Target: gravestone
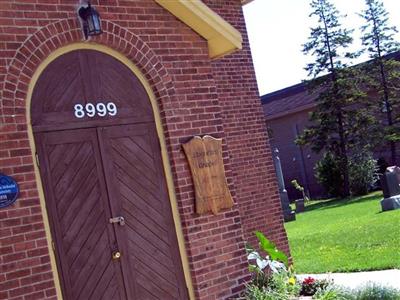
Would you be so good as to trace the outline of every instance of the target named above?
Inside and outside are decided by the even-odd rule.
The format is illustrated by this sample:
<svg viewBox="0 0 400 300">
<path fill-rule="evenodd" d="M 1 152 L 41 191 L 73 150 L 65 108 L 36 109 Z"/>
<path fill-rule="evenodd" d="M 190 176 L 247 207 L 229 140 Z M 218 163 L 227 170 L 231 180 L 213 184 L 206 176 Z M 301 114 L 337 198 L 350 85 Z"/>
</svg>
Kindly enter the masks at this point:
<svg viewBox="0 0 400 300">
<path fill-rule="evenodd" d="M 396 166 L 391 166 L 386 169 L 390 171 L 390 172 L 394 172 L 396 175 L 397 181 L 400 186 L 400 167 Z"/>
<path fill-rule="evenodd" d="M 275 168 L 278 181 L 279 193 L 282 207 L 284 216 L 284 221 L 287 222 L 295 220 L 296 218 L 295 212 L 291 210 L 288 196 L 287 192 L 285 188 L 284 179 L 279 156 L 279 150 L 275 148 L 273 157 L 274 161 Z"/>
<path fill-rule="evenodd" d="M 383 175 L 380 176 L 380 179 L 384 198 L 381 202 L 382 211 L 392 210 L 396 209 L 400 209 L 400 187 L 398 175 L 399 168 L 395 166 L 391 167 L 388 167 Z"/>
<path fill-rule="evenodd" d="M 296 209 L 295 210 L 296 213 L 300 213 L 305 211 L 304 199 L 303 198 L 295 200 Z"/>
</svg>

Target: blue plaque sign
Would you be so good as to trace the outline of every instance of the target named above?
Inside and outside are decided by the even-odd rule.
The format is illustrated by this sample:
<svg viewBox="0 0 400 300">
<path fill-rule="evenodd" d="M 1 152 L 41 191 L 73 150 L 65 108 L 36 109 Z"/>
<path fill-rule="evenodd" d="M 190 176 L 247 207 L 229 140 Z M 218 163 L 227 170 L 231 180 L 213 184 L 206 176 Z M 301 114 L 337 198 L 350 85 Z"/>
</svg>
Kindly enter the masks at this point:
<svg viewBox="0 0 400 300">
<path fill-rule="evenodd" d="M 19 189 L 18 185 L 14 179 L 10 177 L 0 173 L 0 208 L 3 208 L 8 206 L 12 204 L 16 201 L 17 198 L 19 193 Z"/>
</svg>

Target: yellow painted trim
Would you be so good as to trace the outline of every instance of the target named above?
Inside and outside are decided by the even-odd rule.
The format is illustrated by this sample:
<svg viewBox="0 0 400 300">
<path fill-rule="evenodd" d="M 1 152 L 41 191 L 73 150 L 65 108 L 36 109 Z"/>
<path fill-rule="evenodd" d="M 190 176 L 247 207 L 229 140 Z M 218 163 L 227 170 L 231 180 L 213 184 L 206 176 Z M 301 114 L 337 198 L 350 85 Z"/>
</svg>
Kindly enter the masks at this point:
<svg viewBox="0 0 400 300">
<path fill-rule="evenodd" d="M 142 73 L 128 58 L 116 51 L 105 46 L 92 43 L 81 43 L 76 43 L 57 49 L 46 58 L 40 65 L 32 77 L 29 85 L 26 103 L 27 120 L 29 140 L 34 162 L 36 150 L 31 121 L 30 109 L 33 90 L 41 74 L 50 63 L 60 56 L 67 53 L 75 50 L 86 49 L 95 50 L 109 55 L 115 58 L 128 67 L 137 77 L 143 85 L 149 97 L 153 110 L 158 137 L 160 141 L 161 149 L 162 159 L 173 216 L 183 268 L 186 283 L 190 299 L 195 300 L 194 290 L 191 279 L 189 263 L 186 251 L 183 233 L 177 203 L 171 169 L 168 156 L 162 124 L 156 98 L 151 87 Z M 52 240 L 48 216 L 46 208 L 44 192 L 39 170 L 36 164 L 34 164 L 36 180 L 39 192 L 40 203 L 42 210 L 51 264 L 57 292 L 57 299 L 62 299 L 61 286 L 57 270 L 56 259 L 51 244 Z"/>
<path fill-rule="evenodd" d="M 233 52 L 239 49 L 242 49 L 242 38 L 241 33 L 206 5 L 200 0 L 154 0 L 183 22 L 208 41 L 209 53 L 210 58 L 217 58 Z"/>
</svg>

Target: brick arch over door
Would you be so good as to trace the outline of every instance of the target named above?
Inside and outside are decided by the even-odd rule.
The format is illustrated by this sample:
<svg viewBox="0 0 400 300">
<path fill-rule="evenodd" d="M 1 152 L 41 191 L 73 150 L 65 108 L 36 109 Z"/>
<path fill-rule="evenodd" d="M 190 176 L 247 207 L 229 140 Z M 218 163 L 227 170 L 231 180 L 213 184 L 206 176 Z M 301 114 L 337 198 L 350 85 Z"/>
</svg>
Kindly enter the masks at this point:
<svg viewBox="0 0 400 300">
<path fill-rule="evenodd" d="M 80 25 L 75 19 L 65 19 L 60 21 L 50 24 L 42 28 L 30 36 L 17 51 L 15 56 L 8 66 L 7 75 L 5 80 L 3 94 L 0 101 L 0 116 L 24 115 L 26 106 L 25 101 L 28 91 L 28 87 L 31 79 L 41 62 L 51 55 L 55 50 L 67 45 L 78 42 L 82 42 L 83 37 Z M 146 43 L 141 40 L 138 36 L 118 25 L 109 21 L 102 21 L 103 34 L 92 38 L 90 42 L 110 47 L 125 56 L 135 64 L 146 78 L 152 89 L 158 102 L 159 110 L 162 118 L 163 117 L 164 105 L 175 93 L 172 81 L 166 69 L 155 54 Z M 164 128 L 166 121 L 162 119 Z"/>
<path fill-rule="evenodd" d="M 7 68 L 7 75 L 4 83 L 3 96 L 0 100 L 0 120 L 7 124 L 15 124 L 25 128 L 31 120 L 27 117 L 29 108 L 26 102 L 29 92 L 30 84 L 35 73 L 42 63 L 47 59 L 58 49 L 77 43 L 82 43 L 82 36 L 80 25 L 73 19 L 66 19 L 47 25 L 30 36 L 17 51 Z M 92 39 L 88 44 L 105 46 L 116 51 L 131 61 L 141 72 L 145 77 L 155 97 L 159 111 L 160 123 L 164 132 L 166 149 L 169 148 L 170 143 L 168 139 L 169 135 L 167 131 L 168 123 L 164 107 L 167 107 L 175 95 L 174 85 L 166 69 L 152 50 L 138 36 L 114 23 L 107 21 L 102 21 L 103 34 Z M 29 139 L 26 131 L 21 129 L 24 139 Z M 176 177 L 171 177 L 173 181 L 172 186 L 176 185 Z M 186 278 L 190 289 L 190 278 Z M 188 276 L 188 268 L 184 273 Z M 168 153 L 171 161 L 171 153 Z"/>
<path fill-rule="evenodd" d="M 215 134 L 219 137 L 225 138 L 220 106 L 207 50 L 203 54 L 202 49 L 208 50 L 203 42 L 193 50 L 197 53 L 194 61 L 179 62 L 196 71 L 200 69 L 207 74 L 197 74 L 192 96 L 170 78 L 177 78 L 172 67 L 162 62 L 160 57 L 139 37 L 131 32 L 109 21 L 103 21 L 104 34 L 94 38 L 88 44 L 95 43 L 114 49 L 125 56 L 139 68 L 146 78 L 156 97 L 168 152 L 168 158 L 171 163 L 172 184 L 175 188 L 177 203 L 181 217 L 186 249 L 196 297 L 201 298 L 219 294 L 220 290 L 234 294 L 240 290 L 241 278 L 247 276 L 245 265 L 245 254 L 243 250 L 243 235 L 238 207 L 214 217 L 193 215 L 193 197 L 190 173 L 185 167 L 186 161 L 180 147 L 181 143 L 186 141 L 188 136 L 198 134 Z M 7 124 L 18 125 L 20 137 L 28 141 L 26 110 L 26 101 L 32 77 L 40 64 L 57 49 L 82 41 L 81 28 L 75 19 L 66 19 L 46 26 L 34 33 L 24 42 L 7 68 L 3 101 L 0 98 L 0 112 Z M 194 108 L 190 112 L 187 123 L 180 121 L 181 116 L 176 116 L 174 110 L 187 111 L 181 104 L 181 99 L 188 100 L 187 104 Z M 206 254 L 198 254 L 198 251 L 229 253 L 221 257 L 224 266 L 217 260 L 209 260 Z M 225 155 L 228 181 L 232 187 L 232 194 L 234 194 L 234 184 L 231 173 L 228 152 L 224 151 Z M 197 243 L 197 234 L 206 232 L 212 242 L 204 247 Z M 207 268 L 211 274 L 221 273 L 230 279 L 222 281 L 207 277 L 202 272 Z M 199 116 L 197 105 L 207 103 L 209 108 L 201 113 L 202 121 L 193 118 Z M 220 231 L 209 231 L 210 226 L 222 226 Z M 31 157 L 27 163 L 29 168 L 33 169 L 33 161 Z M 181 129 L 188 124 L 194 126 L 186 130 Z M 223 246 L 218 239 L 224 236 Z M 171 16 L 169 22 L 178 22 Z M 189 31 L 191 39 L 196 34 Z M 219 223 L 223 218 L 225 226 Z M 201 85 L 206 82 L 206 89 Z M 178 23 L 176 26 L 186 26 Z M 201 96 L 197 102 L 198 93 Z M 196 37 L 196 44 L 200 38 Z M 177 130 L 178 125 L 182 126 Z"/>
</svg>

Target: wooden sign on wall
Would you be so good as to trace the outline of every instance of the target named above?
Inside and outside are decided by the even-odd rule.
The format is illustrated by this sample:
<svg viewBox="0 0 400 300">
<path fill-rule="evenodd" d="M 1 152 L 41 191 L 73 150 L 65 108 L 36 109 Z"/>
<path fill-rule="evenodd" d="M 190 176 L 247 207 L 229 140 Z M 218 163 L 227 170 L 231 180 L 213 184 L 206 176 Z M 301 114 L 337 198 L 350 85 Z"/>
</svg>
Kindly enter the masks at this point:
<svg viewBox="0 0 400 300">
<path fill-rule="evenodd" d="M 184 151 L 187 157 L 190 167 L 195 188 L 196 204 L 196 213 L 203 214 L 211 211 L 216 215 L 220 209 L 233 207 L 233 201 L 227 184 L 223 162 L 222 153 L 222 139 L 217 139 L 207 135 L 202 138 L 198 136 L 193 137 L 190 141 L 183 145 Z"/>
</svg>

